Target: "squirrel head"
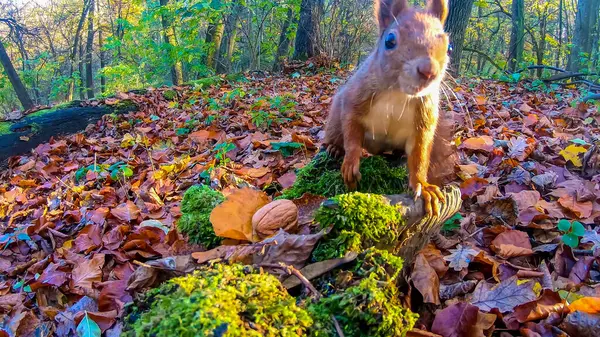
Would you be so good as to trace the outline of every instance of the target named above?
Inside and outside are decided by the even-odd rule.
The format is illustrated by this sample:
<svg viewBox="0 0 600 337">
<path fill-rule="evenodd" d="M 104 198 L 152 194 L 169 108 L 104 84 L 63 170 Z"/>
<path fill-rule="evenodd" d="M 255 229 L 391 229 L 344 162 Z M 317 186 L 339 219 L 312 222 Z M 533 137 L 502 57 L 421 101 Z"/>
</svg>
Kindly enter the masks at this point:
<svg viewBox="0 0 600 337">
<path fill-rule="evenodd" d="M 428 0 L 427 9 L 416 9 L 408 5 L 407 0 L 375 0 L 375 14 L 378 21 L 380 35 L 375 56 L 375 62 L 382 70 L 377 80 L 382 87 L 398 89 L 410 95 L 421 96 L 427 95 L 438 88 L 445 74 L 449 59 L 448 53 L 449 43 L 449 38 L 444 29 L 444 24 L 448 14 L 448 7 L 447 0 Z"/>
</svg>

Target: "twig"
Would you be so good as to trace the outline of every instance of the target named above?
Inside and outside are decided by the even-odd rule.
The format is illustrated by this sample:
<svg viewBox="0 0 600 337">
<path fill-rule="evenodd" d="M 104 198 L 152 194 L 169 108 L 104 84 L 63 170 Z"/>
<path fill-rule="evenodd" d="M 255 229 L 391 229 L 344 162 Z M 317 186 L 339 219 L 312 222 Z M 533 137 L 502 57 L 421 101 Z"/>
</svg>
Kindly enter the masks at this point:
<svg viewBox="0 0 600 337">
<path fill-rule="evenodd" d="M 313 296 L 313 298 L 317 300 L 321 298 L 322 296 L 320 293 L 312 284 L 299 270 L 294 267 L 281 262 L 278 264 L 270 264 L 266 263 L 258 265 L 261 267 L 274 268 L 282 269 L 288 273 L 288 274 L 296 276 L 309 290 Z"/>
<path fill-rule="evenodd" d="M 333 322 L 334 326 L 339 337 L 345 337 L 345 336 L 338 321 L 337 320 L 334 315 L 331 315 L 331 318 Z"/>
</svg>

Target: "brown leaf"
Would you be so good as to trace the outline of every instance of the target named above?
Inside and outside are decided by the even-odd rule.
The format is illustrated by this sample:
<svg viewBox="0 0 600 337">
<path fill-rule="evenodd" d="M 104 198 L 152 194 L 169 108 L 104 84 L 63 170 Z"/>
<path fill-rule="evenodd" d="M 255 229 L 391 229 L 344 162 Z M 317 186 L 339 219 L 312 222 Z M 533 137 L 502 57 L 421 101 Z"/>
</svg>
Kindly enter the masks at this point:
<svg viewBox="0 0 600 337">
<path fill-rule="evenodd" d="M 571 336 L 584 337 L 597 337 L 600 330 L 600 315 L 593 315 L 580 311 L 576 311 L 567 315 L 567 316 L 559 327 Z"/>
<path fill-rule="evenodd" d="M 516 230 L 508 230 L 498 235 L 492 242 L 490 248 L 500 257 L 506 259 L 514 257 L 532 255 L 533 253 L 528 234 L 524 232 Z"/>
<path fill-rule="evenodd" d="M 481 313 L 477 307 L 468 303 L 460 302 L 451 305 L 437 313 L 431 331 L 446 337 L 485 337 L 484 331 L 490 329 L 496 320 L 496 315 Z"/>
<path fill-rule="evenodd" d="M 488 136 L 481 136 L 477 137 L 474 137 L 464 140 L 460 146 L 460 148 L 464 148 L 472 150 L 479 150 L 487 152 L 491 152 L 494 148 L 494 141 L 492 137 Z"/>
<path fill-rule="evenodd" d="M 589 276 L 591 267 L 596 258 L 589 256 L 583 256 L 576 262 L 569 274 L 569 279 L 573 281 L 575 285 L 579 285 L 587 280 Z"/>
<path fill-rule="evenodd" d="M 109 281 L 104 283 L 98 299 L 98 307 L 100 311 L 107 311 L 116 310 L 121 313 L 125 304 L 132 301 L 132 297 L 130 295 L 127 291 L 127 280 L 116 280 L 114 281 Z"/>
<path fill-rule="evenodd" d="M 277 178 L 277 182 L 282 186 L 282 188 L 286 189 L 292 186 L 295 182 L 297 177 L 296 178 L 296 173 L 292 170 L 291 170 Z"/>
<path fill-rule="evenodd" d="M 592 201 L 588 201 L 580 202 L 576 200 L 575 196 L 570 194 L 566 194 L 561 196 L 558 200 L 559 204 L 572 212 L 576 217 L 581 218 L 585 218 L 589 217 L 592 213 L 593 209 L 593 205 Z"/>
<path fill-rule="evenodd" d="M 539 298 L 533 301 L 516 306 L 514 310 L 514 314 L 518 321 L 522 323 L 532 321 L 534 321 L 547 318 L 551 313 L 557 313 L 562 314 L 566 308 L 559 294 L 549 289 L 545 289 Z"/>
<path fill-rule="evenodd" d="M 220 140 L 225 138 L 225 133 L 221 131 L 205 130 L 199 130 L 188 135 L 190 136 L 187 136 L 195 142 L 200 143 L 207 140 L 211 139 L 212 140 Z"/>
<path fill-rule="evenodd" d="M 222 237 L 239 240 L 256 242 L 252 235 L 252 217 L 256 211 L 269 202 L 268 196 L 264 192 L 248 188 L 244 188 L 235 191 L 227 197 L 225 201 L 218 206 L 211 212 L 210 219 L 216 235 Z"/>
<path fill-rule="evenodd" d="M 113 216 L 120 220 L 125 222 L 129 222 L 136 219 L 140 214 L 140 210 L 135 203 L 131 201 L 127 201 L 126 203 L 121 204 L 115 208 L 113 208 L 110 212 Z"/>
<path fill-rule="evenodd" d="M 463 296 L 473 291 L 476 286 L 478 282 L 477 280 L 468 280 L 464 281 L 449 285 L 440 285 L 440 299 L 443 301 L 449 300 L 453 298 Z"/>
<path fill-rule="evenodd" d="M 533 290 L 535 282 L 531 281 L 520 281 L 515 275 L 495 285 L 491 285 L 484 281 L 480 282 L 473 293 L 471 303 L 476 306 L 485 311 L 490 311 L 497 308 L 501 313 L 512 311 L 514 307 L 524 303 L 532 301 L 537 298 Z"/>
<path fill-rule="evenodd" d="M 463 198 L 471 197 L 479 193 L 484 190 L 489 183 L 486 179 L 481 178 L 477 177 L 473 177 L 461 183 L 460 187 Z"/>
<path fill-rule="evenodd" d="M 438 305 L 440 304 L 439 291 L 440 284 L 438 276 L 435 270 L 431 267 L 423 254 L 419 253 L 416 258 L 411 276 L 412 281 L 415 287 L 422 295 L 424 303 L 432 303 Z"/>
<path fill-rule="evenodd" d="M 71 283 L 73 287 L 89 289 L 93 289 L 93 282 L 102 282 L 102 269 L 104 265 L 105 261 L 105 254 L 96 254 L 90 259 L 83 259 L 77 264 L 73 270 Z"/>
</svg>

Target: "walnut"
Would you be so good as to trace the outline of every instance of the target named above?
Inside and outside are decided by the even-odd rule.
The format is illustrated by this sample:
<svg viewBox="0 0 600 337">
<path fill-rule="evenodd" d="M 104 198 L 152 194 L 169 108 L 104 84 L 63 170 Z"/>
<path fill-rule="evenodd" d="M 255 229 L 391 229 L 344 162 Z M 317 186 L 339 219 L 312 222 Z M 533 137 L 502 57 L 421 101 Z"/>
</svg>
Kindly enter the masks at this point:
<svg viewBox="0 0 600 337">
<path fill-rule="evenodd" d="M 281 229 L 283 229 L 287 232 L 296 232 L 298 225 L 298 208 L 292 201 L 283 199 L 274 201 L 260 208 L 252 217 L 252 223 L 253 231 L 258 238 L 262 240 L 273 235 Z"/>
</svg>

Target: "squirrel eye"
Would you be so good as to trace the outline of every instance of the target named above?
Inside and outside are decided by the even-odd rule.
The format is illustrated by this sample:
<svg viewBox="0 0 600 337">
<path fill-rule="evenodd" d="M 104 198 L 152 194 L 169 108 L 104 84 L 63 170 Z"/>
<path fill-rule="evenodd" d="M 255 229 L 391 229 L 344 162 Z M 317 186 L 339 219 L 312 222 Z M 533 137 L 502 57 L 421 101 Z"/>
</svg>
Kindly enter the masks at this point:
<svg viewBox="0 0 600 337">
<path fill-rule="evenodd" d="M 453 46 L 451 42 L 448 46 L 448 55 L 451 55 L 453 51 Z"/>
<path fill-rule="evenodd" d="M 397 44 L 396 39 L 396 37 L 394 33 L 390 33 L 386 36 L 385 41 L 385 47 L 387 50 L 391 50 L 395 48 Z"/>
</svg>

